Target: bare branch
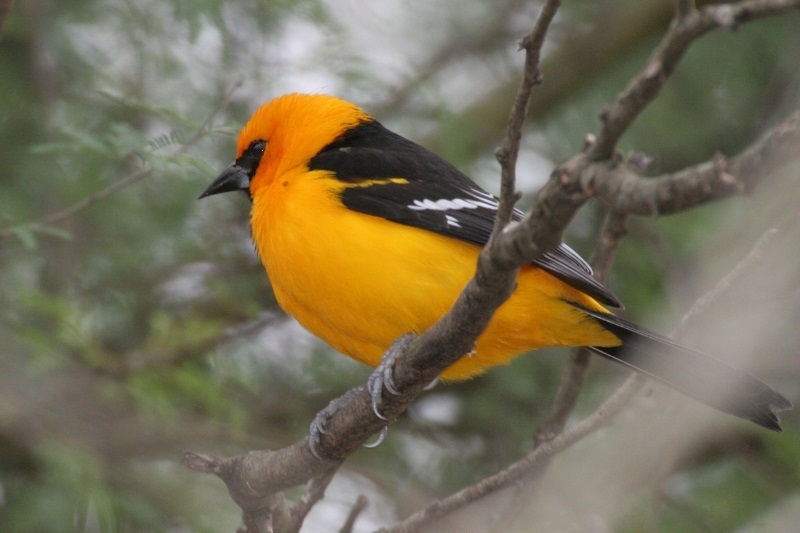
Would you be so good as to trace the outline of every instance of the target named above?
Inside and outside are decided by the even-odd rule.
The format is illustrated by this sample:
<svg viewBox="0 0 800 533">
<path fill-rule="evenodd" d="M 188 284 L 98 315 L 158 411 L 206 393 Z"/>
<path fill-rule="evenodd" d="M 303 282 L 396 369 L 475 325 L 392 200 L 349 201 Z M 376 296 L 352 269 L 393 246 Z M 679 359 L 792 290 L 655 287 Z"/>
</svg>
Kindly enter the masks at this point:
<svg viewBox="0 0 800 533">
<path fill-rule="evenodd" d="M 613 263 L 622 240 L 627 235 L 628 229 L 629 214 L 615 211 L 610 211 L 607 215 L 596 246 L 590 261 L 596 279 L 602 283 L 606 283 L 610 274 Z"/>
<path fill-rule="evenodd" d="M 515 172 L 524 123 L 534 86 L 540 84 L 542 76 L 539 67 L 542 49 L 547 31 L 560 5 L 560 0 L 553 0 L 545 3 L 531 30 L 520 42 L 520 49 L 527 50 L 523 75 L 510 112 L 506 135 L 501 147 L 497 149 L 495 155 L 501 166 L 501 180 L 500 205 L 495 219 L 494 234 L 499 233 L 511 220 L 513 208 L 518 196 L 515 190 Z"/>
<path fill-rule="evenodd" d="M 520 460 L 498 473 L 482 480 L 477 484 L 467 487 L 448 497 L 434 502 L 424 509 L 415 513 L 404 520 L 390 527 L 379 529 L 379 533 L 411 533 L 417 531 L 422 527 L 491 493 L 503 488 L 546 465 L 554 456 L 611 421 L 627 404 L 635 395 L 647 380 L 639 374 L 633 374 L 621 387 L 588 417 L 568 430 L 555 436 L 550 440 L 544 441 Z"/>
<path fill-rule="evenodd" d="M 656 97 L 678 64 L 684 53 L 697 38 L 714 29 L 735 27 L 740 23 L 781 13 L 800 8 L 800 0 L 751 0 L 740 2 L 706 6 L 698 10 L 687 12 L 673 23 L 669 31 L 647 61 L 643 69 L 602 115 L 603 125 L 595 143 L 589 150 L 591 160 L 604 160 L 611 157 L 618 141 L 638 116 Z"/>
<path fill-rule="evenodd" d="M 671 333 L 674 336 L 679 336 L 688 326 L 691 321 L 702 314 L 727 291 L 736 281 L 740 279 L 757 264 L 763 260 L 764 252 L 778 234 L 778 228 L 770 228 L 762 234 L 745 257 L 708 292 L 696 300 L 690 309 L 683 316 Z"/>
<path fill-rule="evenodd" d="M 536 447 L 523 458 L 497 473 L 444 499 L 435 501 L 430 505 L 391 527 L 380 529 L 380 533 L 410 533 L 493 492 L 506 487 L 524 477 L 534 475 L 538 477 L 554 456 L 612 421 L 633 398 L 648 380 L 643 374 L 632 373 L 620 387 L 602 404 L 588 416 L 566 431 L 550 435 L 536 443 Z M 681 330 L 688 319 L 696 316 L 715 302 L 739 279 L 751 272 L 763 257 L 764 250 L 772 241 L 777 230 L 770 229 L 758 240 L 752 248 L 717 285 L 696 301 L 671 333 L 673 337 Z"/>
<path fill-rule="evenodd" d="M 778 167 L 797 154 L 797 148 L 800 144 L 800 111 L 796 111 L 736 156 L 727 161 L 720 155 L 712 161 L 702 163 L 675 173 L 645 179 L 625 165 L 601 162 L 592 164 L 587 167 L 582 178 L 585 187 L 616 211 L 645 216 L 655 216 L 673 213 L 735 194 L 752 191 L 758 183 L 770 175 L 770 168 Z"/>
<path fill-rule="evenodd" d="M 549 410 L 545 418 L 535 432 L 535 446 L 561 432 L 565 426 L 568 418 L 574 407 L 582 387 L 585 375 L 589 365 L 591 353 L 586 348 L 575 348 L 571 353 L 564 370 L 561 375 L 560 381 Z M 629 215 L 612 211 L 607 214 L 606 219 L 591 261 L 595 278 L 602 282 L 606 281 L 621 241 L 627 233 L 627 226 Z"/>
<path fill-rule="evenodd" d="M 345 522 L 338 532 L 341 533 L 351 533 L 356 520 L 361 513 L 368 505 L 368 501 L 366 497 L 362 495 L 359 495 L 352 507 Z"/>
<path fill-rule="evenodd" d="M 290 525 L 278 531 L 300 531 L 304 520 L 315 504 L 323 498 L 326 490 L 338 469 L 332 468 L 328 471 L 313 479 L 308 490 L 296 503 L 291 506 L 290 513 Z M 357 512 L 353 517 L 354 522 Z"/>
<path fill-rule="evenodd" d="M 243 510 L 243 520 L 249 533 L 261 533 L 274 530 L 284 533 L 299 531 L 303 520 L 313 505 L 322 498 L 325 489 L 338 468 L 339 463 L 328 463 L 320 466 L 321 461 L 313 457 L 306 446 L 298 444 L 276 451 L 263 450 L 253 451 L 230 458 L 223 458 L 212 455 L 184 452 L 181 463 L 194 471 L 214 474 L 225 483 L 233 500 Z M 306 483 L 309 479 L 313 482 L 307 494 L 290 509 L 281 493 L 288 488 Z M 307 454 L 308 458 L 298 457 L 297 454 Z M 251 475 L 254 471 L 259 475 Z"/>
<path fill-rule="evenodd" d="M 581 205 L 604 188 L 622 166 L 619 161 L 598 161 L 611 155 L 618 139 L 656 94 L 688 45 L 696 38 L 711 29 L 722 26 L 723 5 L 688 14 L 675 24 L 643 72 L 613 104 L 595 143 L 554 170 L 549 181 L 537 195 L 532 211 L 521 223 L 494 234 L 490 244 L 481 253 L 476 274 L 462 292 L 453 308 L 423 335 L 403 344 L 394 369 L 394 381 L 398 394 L 383 394 L 382 413 L 391 423 L 401 414 L 426 385 L 471 348 L 497 308 L 506 300 L 512 289 L 518 267 L 533 260 L 560 243 L 563 230 Z M 229 459 L 212 458 L 207 461 L 197 461 L 198 454 L 186 454 L 186 465 L 216 474 L 224 480 L 237 504 L 256 518 L 274 514 L 276 503 L 270 499 L 286 488 L 332 473 L 346 457 L 387 424 L 373 413 L 369 393 L 363 385 L 348 392 L 328 420 L 316 451 L 330 461 L 319 459 L 310 453 L 306 439 L 278 451 L 254 451 Z M 569 430 L 544 441 L 525 458 L 508 469 L 427 508 L 387 531 L 411 531 L 415 528 L 505 485 L 547 462 L 552 456 L 610 420 L 638 390 L 644 379 L 633 377 L 592 415 Z M 518 151 L 521 125 L 516 120 L 523 118 L 530 92 L 538 79 L 538 61 L 526 61 L 525 77 L 509 120 L 508 147 L 501 148 L 498 158 L 505 169 L 510 168 L 510 177 L 504 176 L 504 210 L 510 211 L 514 199 L 513 161 Z M 741 2 L 729 7 L 736 23 L 792 8 L 799 3 L 763 0 Z M 537 57 L 542 45 L 535 40 L 538 31 L 535 26 L 526 45 L 529 58 Z M 551 19 L 558 2 L 553 0 L 544 7 L 542 17 Z M 748 162 L 735 160 L 723 168 L 729 173 L 732 165 L 748 168 Z M 609 257 L 613 256 L 614 239 L 610 230 Z M 794 138 L 790 126 L 784 139 Z M 614 211 L 629 212 L 615 205 Z M 625 187 L 639 188 L 638 182 Z M 711 179 L 716 174 L 710 173 L 704 179 Z"/>
</svg>

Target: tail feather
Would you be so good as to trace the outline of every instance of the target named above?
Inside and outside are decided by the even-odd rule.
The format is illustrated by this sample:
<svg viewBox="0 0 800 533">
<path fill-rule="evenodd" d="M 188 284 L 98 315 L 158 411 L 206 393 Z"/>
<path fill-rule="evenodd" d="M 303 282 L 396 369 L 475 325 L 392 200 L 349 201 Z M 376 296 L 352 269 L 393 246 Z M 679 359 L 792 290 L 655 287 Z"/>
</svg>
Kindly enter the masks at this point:
<svg viewBox="0 0 800 533">
<path fill-rule="evenodd" d="M 595 353 L 642 373 L 688 396 L 720 411 L 749 420 L 767 429 L 781 431 L 780 421 L 777 413 L 791 408 L 792 404 L 783 396 L 755 377 L 720 360 L 681 345 L 664 337 L 611 314 L 597 312 L 580 307 L 583 311 L 601 323 L 603 327 L 621 339 L 623 345 L 616 347 L 589 347 Z"/>
</svg>

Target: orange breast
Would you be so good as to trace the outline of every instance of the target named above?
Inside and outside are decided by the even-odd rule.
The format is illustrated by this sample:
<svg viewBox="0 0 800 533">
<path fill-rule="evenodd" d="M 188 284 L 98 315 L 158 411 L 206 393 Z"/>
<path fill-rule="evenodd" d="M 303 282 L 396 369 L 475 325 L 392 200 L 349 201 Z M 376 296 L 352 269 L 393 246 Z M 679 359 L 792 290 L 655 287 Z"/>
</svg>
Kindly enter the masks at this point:
<svg viewBox="0 0 800 533">
<path fill-rule="evenodd" d="M 384 352 L 398 336 L 408 332 L 422 333 L 451 307 L 461 290 L 474 272 L 479 248 L 450 238 L 348 210 L 335 199 L 341 185 L 324 172 L 307 172 L 301 168 L 284 175 L 255 193 L 251 220 L 254 239 L 280 305 L 304 326 L 342 353 L 375 367 Z M 465 379 L 535 348 L 559 345 L 618 345 L 618 340 L 563 300 L 570 300 L 595 309 L 603 309 L 598 303 L 535 266 L 521 268 L 517 290 L 499 310 L 477 342 L 474 352 L 447 369 L 442 377 L 450 380 Z"/>
</svg>

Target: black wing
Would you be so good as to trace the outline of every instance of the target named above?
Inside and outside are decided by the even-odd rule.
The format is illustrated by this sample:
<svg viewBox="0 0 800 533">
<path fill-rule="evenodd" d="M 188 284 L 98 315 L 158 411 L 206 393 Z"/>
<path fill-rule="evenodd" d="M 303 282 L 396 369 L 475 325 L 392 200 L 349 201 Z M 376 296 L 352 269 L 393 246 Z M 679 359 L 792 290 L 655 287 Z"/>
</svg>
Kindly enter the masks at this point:
<svg viewBox="0 0 800 533">
<path fill-rule="evenodd" d="M 341 194 L 342 203 L 351 210 L 384 218 L 394 222 L 424 229 L 481 246 L 485 245 L 491 233 L 498 204 L 497 198 L 484 190 L 446 161 L 424 148 L 386 129 L 376 121 L 362 123 L 325 148 L 309 162 L 310 170 L 328 170 L 334 172 L 339 180 L 360 185 L 346 188 Z M 591 267 L 575 252 L 563 243 L 532 262 L 563 281 L 607 305 L 621 308 L 621 303 L 612 293 L 593 278 Z M 393 183 L 388 179 L 402 177 L 406 183 Z M 522 220 L 523 214 L 519 211 L 514 211 L 514 220 Z M 378 179 L 387 181 L 361 185 Z"/>
</svg>

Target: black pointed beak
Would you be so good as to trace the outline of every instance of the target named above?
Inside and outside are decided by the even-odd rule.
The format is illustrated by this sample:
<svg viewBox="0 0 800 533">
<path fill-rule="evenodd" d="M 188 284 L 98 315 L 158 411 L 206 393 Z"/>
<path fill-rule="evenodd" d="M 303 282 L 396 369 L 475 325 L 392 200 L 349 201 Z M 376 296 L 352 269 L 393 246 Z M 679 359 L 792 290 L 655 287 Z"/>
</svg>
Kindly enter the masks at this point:
<svg viewBox="0 0 800 533">
<path fill-rule="evenodd" d="M 221 193 L 239 190 L 249 191 L 250 183 L 250 179 L 247 170 L 235 163 L 225 169 L 203 192 L 198 199 Z"/>
</svg>

